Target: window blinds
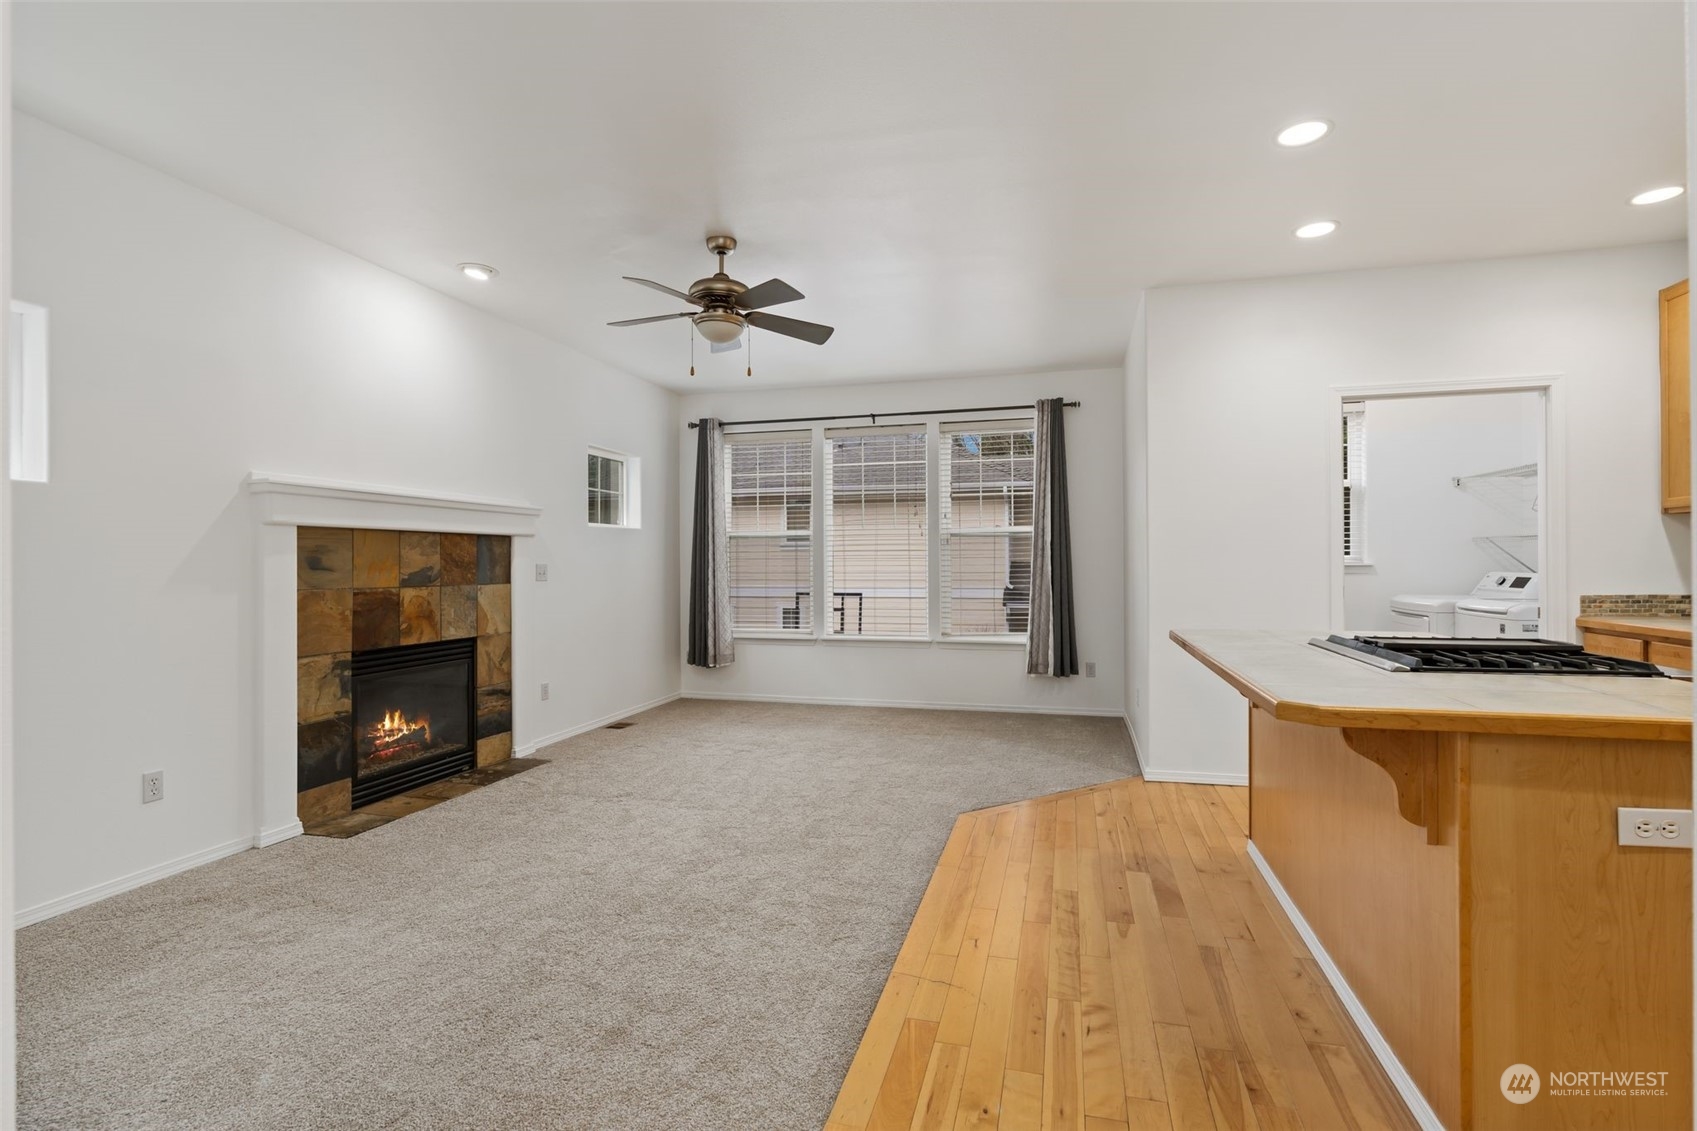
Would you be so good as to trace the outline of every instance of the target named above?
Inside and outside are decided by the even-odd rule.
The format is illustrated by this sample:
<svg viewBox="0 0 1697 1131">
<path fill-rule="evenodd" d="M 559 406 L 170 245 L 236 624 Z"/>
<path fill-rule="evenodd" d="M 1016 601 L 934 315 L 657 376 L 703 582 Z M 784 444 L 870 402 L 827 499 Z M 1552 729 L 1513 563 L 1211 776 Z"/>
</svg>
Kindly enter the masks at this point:
<svg viewBox="0 0 1697 1131">
<path fill-rule="evenodd" d="M 1029 620 L 1035 464 L 1033 427 L 1028 422 L 944 423 L 938 466 L 942 536 L 941 567 L 941 625 L 943 636 L 1021 635 L 1027 632 Z"/>
<path fill-rule="evenodd" d="M 730 604 L 733 629 L 811 632 L 813 623 L 812 578 L 812 515 L 813 461 L 811 437 L 808 433 L 726 435 L 724 439 Z"/>
<path fill-rule="evenodd" d="M 928 638 L 927 433 L 922 425 L 885 429 L 834 429 L 825 431 L 825 509 L 827 589 L 830 595 L 826 629 L 829 634 Z"/>
<path fill-rule="evenodd" d="M 1366 464 L 1364 451 L 1365 407 L 1364 402 L 1344 402 L 1342 440 L 1343 448 L 1343 535 L 1345 563 L 1364 563 L 1366 559 L 1365 548 L 1365 478 Z"/>
</svg>

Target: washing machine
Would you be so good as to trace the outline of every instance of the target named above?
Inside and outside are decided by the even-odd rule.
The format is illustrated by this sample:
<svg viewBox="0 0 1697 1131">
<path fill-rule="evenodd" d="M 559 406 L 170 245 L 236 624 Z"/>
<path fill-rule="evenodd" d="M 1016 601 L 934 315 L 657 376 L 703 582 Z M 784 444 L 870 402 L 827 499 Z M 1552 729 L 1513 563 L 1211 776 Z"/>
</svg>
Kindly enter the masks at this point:
<svg viewBox="0 0 1697 1131">
<path fill-rule="evenodd" d="M 1390 603 L 1392 623 L 1397 631 L 1431 634 L 1441 636 L 1453 636 L 1456 604 L 1469 595 L 1432 595 L 1406 594 L 1393 597 Z"/>
<path fill-rule="evenodd" d="M 1534 573 L 1495 573 L 1487 575 L 1471 595 L 1455 604 L 1454 628 L 1456 637 L 1481 639 L 1500 638 L 1537 639 L 1541 630 L 1541 607 L 1539 601 L 1538 576 Z"/>
</svg>

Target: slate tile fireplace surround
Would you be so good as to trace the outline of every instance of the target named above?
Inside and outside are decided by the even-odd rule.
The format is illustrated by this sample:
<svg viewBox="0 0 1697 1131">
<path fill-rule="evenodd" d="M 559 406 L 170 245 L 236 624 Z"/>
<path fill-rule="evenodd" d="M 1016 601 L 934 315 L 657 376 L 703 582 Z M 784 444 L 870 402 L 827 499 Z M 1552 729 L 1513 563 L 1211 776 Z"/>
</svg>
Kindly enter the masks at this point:
<svg viewBox="0 0 1697 1131">
<path fill-rule="evenodd" d="M 512 756 L 512 671 L 511 538 L 505 536 L 300 526 L 296 532 L 297 586 L 298 815 L 308 825 L 349 812 L 352 808 L 468 769 L 501 763 Z"/>
</svg>

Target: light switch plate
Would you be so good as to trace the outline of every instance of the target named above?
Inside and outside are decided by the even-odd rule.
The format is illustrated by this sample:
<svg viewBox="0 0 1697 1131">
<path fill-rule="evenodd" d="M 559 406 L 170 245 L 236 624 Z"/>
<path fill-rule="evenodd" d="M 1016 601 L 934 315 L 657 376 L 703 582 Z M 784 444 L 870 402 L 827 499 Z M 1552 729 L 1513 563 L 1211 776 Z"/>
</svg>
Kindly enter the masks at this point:
<svg viewBox="0 0 1697 1131">
<path fill-rule="evenodd" d="M 1617 811 L 1617 825 L 1618 843 L 1623 846 L 1681 848 L 1690 849 L 1693 844 L 1693 809 L 1666 809 L 1621 807 Z"/>
</svg>

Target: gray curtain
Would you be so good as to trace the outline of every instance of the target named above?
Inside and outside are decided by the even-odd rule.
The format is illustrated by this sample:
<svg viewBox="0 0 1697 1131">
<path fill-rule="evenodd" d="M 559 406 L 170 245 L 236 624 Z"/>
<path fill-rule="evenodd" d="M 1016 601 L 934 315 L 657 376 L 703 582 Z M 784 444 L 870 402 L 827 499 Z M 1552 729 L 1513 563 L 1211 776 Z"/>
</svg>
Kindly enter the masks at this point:
<svg viewBox="0 0 1697 1131">
<path fill-rule="evenodd" d="M 709 669 L 727 665 L 735 661 L 729 604 L 723 434 L 721 420 L 706 418 L 699 421 L 692 543 L 689 611 L 688 664 Z"/>
<path fill-rule="evenodd" d="M 1027 674 L 1065 677 L 1079 674 L 1073 595 L 1063 401 L 1058 398 L 1037 401 L 1035 433 L 1035 501 L 1033 521 L 1033 555 L 1027 657 Z"/>
</svg>

